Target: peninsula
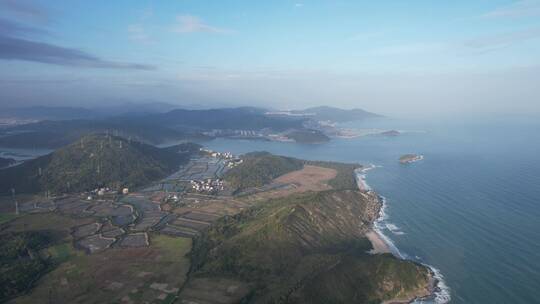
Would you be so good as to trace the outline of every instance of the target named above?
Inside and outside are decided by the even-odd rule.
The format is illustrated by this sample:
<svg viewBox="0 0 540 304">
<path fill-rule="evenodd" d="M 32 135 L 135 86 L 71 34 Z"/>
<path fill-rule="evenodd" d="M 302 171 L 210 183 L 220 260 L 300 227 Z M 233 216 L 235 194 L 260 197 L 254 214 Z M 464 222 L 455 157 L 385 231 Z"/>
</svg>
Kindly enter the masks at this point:
<svg viewBox="0 0 540 304">
<path fill-rule="evenodd" d="M 9 168 L 9 175 L 18 177 L 15 181 L 32 181 L 33 187 L 13 186 L 28 193 L 0 198 L 2 213 L 0 238 L 3 251 L 11 254 L 1 256 L 0 299 L 12 303 L 35 303 L 45 298 L 54 303 L 84 303 L 125 302 L 234 304 L 239 303 L 400 303 L 431 296 L 436 282 L 430 269 L 420 264 L 393 256 L 373 229 L 373 223 L 378 218 L 382 204 L 376 192 L 359 188 L 355 174 L 361 165 L 319 161 L 309 161 L 259 152 L 236 156 L 230 153 L 212 151 L 189 144 L 163 149 L 107 135 L 90 135 L 47 156 Z M 116 162 L 133 169 L 128 171 L 120 170 Z M 76 163 L 88 170 L 75 170 Z"/>
</svg>

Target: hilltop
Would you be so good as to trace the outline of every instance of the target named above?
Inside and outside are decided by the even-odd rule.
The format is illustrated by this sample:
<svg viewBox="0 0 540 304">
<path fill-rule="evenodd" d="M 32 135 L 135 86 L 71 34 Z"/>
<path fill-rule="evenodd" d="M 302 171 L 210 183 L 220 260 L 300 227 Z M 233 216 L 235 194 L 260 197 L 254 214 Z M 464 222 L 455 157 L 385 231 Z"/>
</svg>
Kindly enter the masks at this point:
<svg viewBox="0 0 540 304">
<path fill-rule="evenodd" d="M 19 193 L 25 192 L 27 193 L 49 191 L 53 193 L 76 192 L 90 190 L 100 186 L 105 186 L 113 188 L 126 187 L 136 187 L 164 177 L 178 168 L 180 164 L 188 160 L 190 155 L 198 150 L 198 145 L 188 144 L 162 149 L 153 146 L 119 137 L 103 134 L 91 134 L 83 137 L 71 144 L 57 150 L 52 153 L 0 171 L 0 193 L 7 194 L 12 187 Z"/>
<path fill-rule="evenodd" d="M 303 161 L 293 158 L 273 155 L 267 152 L 252 152 L 242 156 L 243 163 L 230 170 L 225 174 L 224 178 L 235 191 L 239 191 L 251 187 L 259 187 L 269 183 L 275 178 L 289 172 L 301 169 L 303 166 Z"/>
<path fill-rule="evenodd" d="M 329 190 L 318 192 L 309 192 L 270 200 L 235 216 L 222 219 L 194 244 L 192 260 L 195 278 L 212 278 L 227 277 L 248 283 L 253 288 L 249 303 L 377 303 L 398 298 L 412 298 L 429 294 L 430 274 L 428 269 L 415 263 L 398 259 L 389 254 L 373 255 L 366 253 L 372 248 L 365 235 L 378 215 L 380 204 L 376 195 L 353 190 Z"/>
<path fill-rule="evenodd" d="M 151 144 L 158 144 L 169 141 L 176 140 L 182 140 L 205 139 L 206 137 L 196 133 L 188 133 L 136 120 L 134 116 L 133 121 L 121 121 L 118 119 L 112 119 L 104 120 L 98 119 L 94 120 L 82 119 L 78 120 L 42 121 L 18 126 L 7 129 L 0 138 L 0 146 L 4 147 L 19 148 L 41 148 L 56 149 L 72 143 L 79 139 L 82 136 L 98 133 L 110 133 L 127 138 Z"/>
</svg>

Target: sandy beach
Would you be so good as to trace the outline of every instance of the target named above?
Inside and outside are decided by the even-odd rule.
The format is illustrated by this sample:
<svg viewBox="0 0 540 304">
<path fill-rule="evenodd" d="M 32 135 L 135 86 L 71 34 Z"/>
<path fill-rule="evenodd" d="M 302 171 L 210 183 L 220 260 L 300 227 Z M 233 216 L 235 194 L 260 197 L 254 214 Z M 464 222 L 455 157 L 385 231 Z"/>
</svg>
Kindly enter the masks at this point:
<svg viewBox="0 0 540 304">
<path fill-rule="evenodd" d="M 372 230 L 370 230 L 370 231 L 366 233 L 366 237 L 371 241 L 373 248 L 370 252 L 370 253 L 375 254 L 385 253 L 389 253 L 391 252 L 389 247 L 386 243 L 379 235 L 376 231 Z"/>
</svg>

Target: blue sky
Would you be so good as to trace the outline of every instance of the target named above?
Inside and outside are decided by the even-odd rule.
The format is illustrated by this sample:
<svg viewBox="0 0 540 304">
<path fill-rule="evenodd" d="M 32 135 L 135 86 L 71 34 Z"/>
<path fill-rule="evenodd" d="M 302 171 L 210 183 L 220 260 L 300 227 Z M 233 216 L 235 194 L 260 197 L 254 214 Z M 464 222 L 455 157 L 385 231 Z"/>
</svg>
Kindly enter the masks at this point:
<svg viewBox="0 0 540 304">
<path fill-rule="evenodd" d="M 214 1 L 190 0 L 150 1 L 44 1 L 0 0 L 0 105 L 7 106 L 38 104 L 94 106 L 113 103 L 159 101 L 191 106 L 257 105 L 290 108 L 327 104 L 345 107 L 360 107 L 384 113 L 445 113 L 489 111 L 538 112 L 540 95 L 536 84 L 540 82 L 540 0 L 504 1 L 500 0 L 480 1 Z"/>
</svg>

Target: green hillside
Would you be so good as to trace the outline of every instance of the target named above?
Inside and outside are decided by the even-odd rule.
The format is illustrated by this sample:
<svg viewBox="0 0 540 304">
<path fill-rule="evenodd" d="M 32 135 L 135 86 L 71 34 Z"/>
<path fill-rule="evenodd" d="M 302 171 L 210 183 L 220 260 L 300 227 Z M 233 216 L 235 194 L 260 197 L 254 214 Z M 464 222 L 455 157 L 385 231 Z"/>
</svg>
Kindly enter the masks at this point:
<svg viewBox="0 0 540 304">
<path fill-rule="evenodd" d="M 93 189 L 100 186 L 106 186 L 116 189 L 122 187 L 136 187 L 164 177 L 175 170 L 182 163 L 188 160 L 191 153 L 199 149 L 190 144 L 163 149 L 118 137 L 101 134 L 95 134 L 82 137 L 75 142 L 52 153 L 24 163 L 18 166 L 0 170 L 0 194 L 8 194 L 12 187 L 19 193 L 28 193 L 46 191 L 53 193 L 78 192 Z"/>
<path fill-rule="evenodd" d="M 376 198 L 354 190 L 330 191 L 303 194 L 272 200 L 232 217 L 224 219 L 196 241 L 193 251 L 194 275 L 201 277 L 232 277 L 253 285 L 253 293 L 250 303 L 377 303 L 414 292 L 428 285 L 429 274 L 427 269 L 414 263 L 400 260 L 390 255 L 372 255 L 365 253 L 371 249 L 371 243 L 363 236 L 377 216 L 380 204 Z"/>
<path fill-rule="evenodd" d="M 107 132 L 127 138 L 131 138 L 135 140 L 152 144 L 160 144 L 169 141 L 176 141 L 184 139 L 189 140 L 202 140 L 208 138 L 198 133 L 187 133 L 179 131 L 138 120 L 134 118 L 129 121 L 121 121 L 118 119 L 96 120 L 81 120 L 43 121 L 9 128 L 0 138 L 0 146 L 4 147 L 19 148 L 43 148 L 54 149 L 59 148 L 74 142 L 81 137 L 86 135 Z"/>
<path fill-rule="evenodd" d="M 49 246 L 52 239 L 51 235 L 45 232 L 23 232 L 21 233 L 12 233 L 0 234 L 0 302 L 3 302 L 23 291 L 27 289 L 49 268 L 50 264 L 38 251 Z"/>
<path fill-rule="evenodd" d="M 242 190 L 251 187 L 258 187 L 267 184 L 273 179 L 289 172 L 301 169 L 303 166 L 303 161 L 297 159 L 274 155 L 267 152 L 254 152 L 246 154 L 242 157 L 243 163 L 235 167 L 227 172 L 224 177 L 231 187 L 237 190 Z"/>
<path fill-rule="evenodd" d="M 289 139 L 293 139 L 295 142 L 302 143 L 322 143 L 330 141 L 330 138 L 323 133 L 319 131 L 306 129 L 307 130 L 298 130 L 287 133 L 286 135 Z"/>
</svg>

